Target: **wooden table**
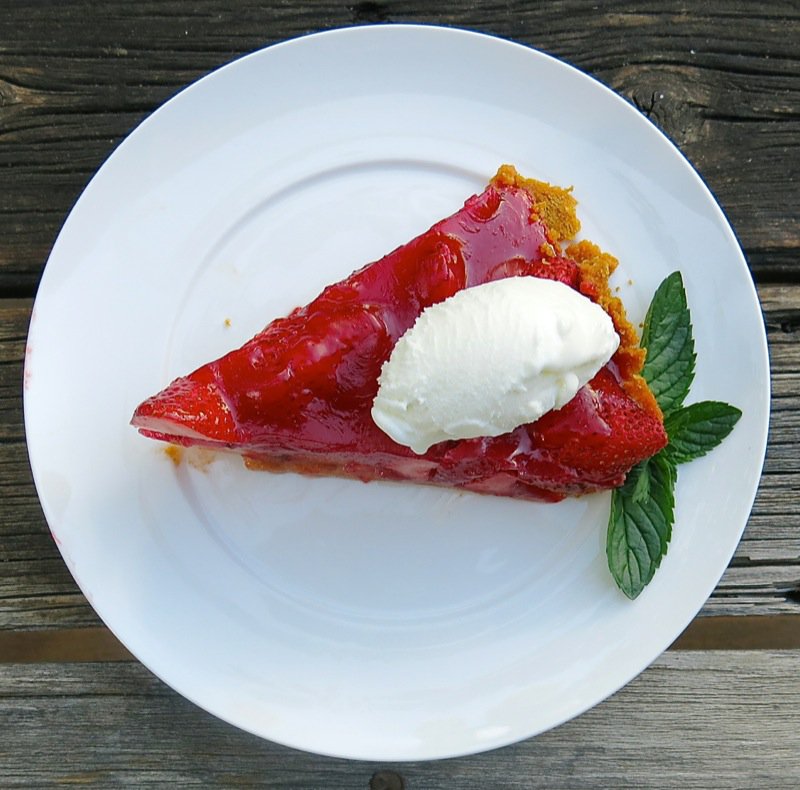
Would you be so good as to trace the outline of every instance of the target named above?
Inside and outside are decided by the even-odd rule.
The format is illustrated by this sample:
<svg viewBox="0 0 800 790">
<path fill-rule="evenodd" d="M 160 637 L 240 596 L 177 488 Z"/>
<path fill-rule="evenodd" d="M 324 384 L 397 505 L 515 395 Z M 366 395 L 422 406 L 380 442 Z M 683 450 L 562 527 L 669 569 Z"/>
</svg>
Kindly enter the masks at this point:
<svg viewBox="0 0 800 790">
<path fill-rule="evenodd" d="M 0 453 L 3 498 L 0 533 L 0 787 L 61 785 L 248 786 L 322 788 L 800 787 L 800 453 L 800 231 L 800 8 L 796 2 L 549 2 L 454 0 L 442 14 L 419 0 L 351 3 L 282 1 L 88 2 L 4 0 L 0 14 Z M 38 281 L 57 232 L 84 185 L 128 131 L 177 90 L 228 60 L 282 39 L 332 27 L 374 22 L 444 23 L 485 31 L 531 45 L 575 64 L 622 94 L 666 132 L 690 159 L 718 197 L 741 240 L 762 300 L 771 349 L 773 384 L 771 437 L 762 483 L 744 538 L 717 589 L 683 637 L 629 686 L 582 717 L 537 738 L 487 754 L 432 763 L 385 765 L 320 758 L 261 741 L 212 718 L 162 685 L 114 640 L 77 589 L 50 538 L 31 479 L 26 453 L 21 400 L 22 366 L 28 320 Z"/>
</svg>

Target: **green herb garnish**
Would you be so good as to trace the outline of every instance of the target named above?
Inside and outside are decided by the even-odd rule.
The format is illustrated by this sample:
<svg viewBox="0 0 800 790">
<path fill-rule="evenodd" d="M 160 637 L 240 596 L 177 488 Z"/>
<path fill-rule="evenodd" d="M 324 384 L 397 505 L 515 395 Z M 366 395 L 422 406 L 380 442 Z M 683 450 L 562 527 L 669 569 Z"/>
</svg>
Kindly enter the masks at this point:
<svg viewBox="0 0 800 790">
<path fill-rule="evenodd" d="M 642 373 L 664 414 L 668 443 L 658 454 L 634 466 L 622 487 L 613 490 L 607 537 L 607 555 L 609 568 L 619 588 L 631 599 L 636 598 L 653 577 L 667 551 L 674 519 L 674 491 L 677 478 L 677 466 L 703 456 L 719 444 L 731 431 L 741 416 L 740 410 L 726 403 L 707 401 L 682 406 L 694 379 L 695 355 L 690 315 L 680 272 L 674 272 L 665 279 L 656 291 L 645 320 L 641 345 L 648 353 Z"/>
</svg>

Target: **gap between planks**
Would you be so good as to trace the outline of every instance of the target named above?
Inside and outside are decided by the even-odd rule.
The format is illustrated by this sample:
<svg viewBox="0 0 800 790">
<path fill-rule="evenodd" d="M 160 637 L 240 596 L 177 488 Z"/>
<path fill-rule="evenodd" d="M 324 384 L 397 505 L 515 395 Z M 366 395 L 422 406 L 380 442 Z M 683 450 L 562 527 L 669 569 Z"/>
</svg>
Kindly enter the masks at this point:
<svg viewBox="0 0 800 790">
<path fill-rule="evenodd" d="M 53 630 L 11 631 L 0 632 L 0 663 L 50 663 L 132 661 L 136 659 L 106 627 L 89 627 Z M 800 615 L 748 615 L 744 616 L 709 616 L 696 618 L 671 646 L 669 650 L 800 650 Z"/>
</svg>

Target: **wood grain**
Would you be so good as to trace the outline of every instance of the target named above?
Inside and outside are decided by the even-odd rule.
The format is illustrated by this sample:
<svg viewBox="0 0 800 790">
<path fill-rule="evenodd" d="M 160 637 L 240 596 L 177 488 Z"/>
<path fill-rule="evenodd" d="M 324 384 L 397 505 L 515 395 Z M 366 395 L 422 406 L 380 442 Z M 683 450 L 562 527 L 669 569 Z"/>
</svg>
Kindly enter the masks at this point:
<svg viewBox="0 0 800 790">
<path fill-rule="evenodd" d="M 321 1 L 308 3 L 202 0 L 180 4 L 110 0 L 102 4 L 56 1 L 31 3 L 5 2 L 0 25 L 0 168 L 3 175 L 0 208 L 0 294 L 32 295 L 58 229 L 86 183 L 124 136 L 143 118 L 186 84 L 236 57 L 279 40 L 337 26 L 375 22 L 418 22 L 457 25 L 496 34 L 542 49 L 580 67 L 621 93 L 666 132 L 697 167 L 728 213 L 758 279 L 798 281 L 800 241 L 794 216 L 800 195 L 800 58 L 800 10 L 795 2 L 752 2 L 745 7 L 739 0 L 719 0 L 709 7 L 688 9 L 683 3 L 606 2 L 601 6 L 587 2 L 526 3 L 522 2 L 453 3 L 443 12 L 420 0 L 351 3 Z"/>
<path fill-rule="evenodd" d="M 800 455 L 800 228 L 800 7 L 795 0 L 722 0 L 698 5 L 675 0 L 572 0 L 535 3 L 518 0 L 454 0 L 443 10 L 422 0 L 335 1 L 123 0 L 4 0 L 0 14 L 0 599 L 0 785 L 4 787 L 101 786 L 425 789 L 516 788 L 800 788 L 800 650 L 752 651 L 753 646 L 796 648 L 800 613 Z M 730 217 L 760 291 L 769 336 L 773 383 L 770 444 L 761 486 L 742 543 L 702 614 L 669 652 L 613 698 L 549 734 L 492 753 L 432 763 L 382 764 L 320 758 L 257 739 L 215 719 L 175 694 L 137 663 L 102 625 L 70 577 L 45 524 L 28 467 L 21 405 L 22 365 L 31 300 L 59 229 L 88 180 L 136 125 L 183 86 L 241 55 L 287 38 L 333 27 L 376 22 L 416 22 L 455 25 L 500 35 L 555 55 L 583 69 L 617 91 L 666 133 L 697 168 Z"/>
<path fill-rule="evenodd" d="M 800 712 L 800 652 L 669 652 L 623 690 L 578 718 L 536 738 L 486 754 L 426 763 L 385 764 L 317 757 L 263 741 L 215 719 L 168 689 L 137 663 L 0 666 L 0 719 L 5 723 L 0 756 L 3 787 L 100 786 L 245 787 L 367 790 L 375 774 L 399 778 L 408 790 L 523 788 L 527 790 L 585 787 L 626 787 L 668 789 L 767 787 L 787 790 L 800 786 Z"/>
</svg>

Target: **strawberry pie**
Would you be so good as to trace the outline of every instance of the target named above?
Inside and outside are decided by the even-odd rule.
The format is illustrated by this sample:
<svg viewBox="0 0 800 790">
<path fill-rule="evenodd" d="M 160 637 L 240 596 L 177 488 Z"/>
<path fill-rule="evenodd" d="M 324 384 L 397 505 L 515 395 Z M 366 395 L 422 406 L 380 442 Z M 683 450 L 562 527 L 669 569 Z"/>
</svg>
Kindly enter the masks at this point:
<svg viewBox="0 0 800 790">
<path fill-rule="evenodd" d="M 463 208 L 398 249 L 323 290 L 312 302 L 276 319 L 243 346 L 175 381 L 137 407 L 131 423 L 145 436 L 182 446 L 198 445 L 242 454 L 247 465 L 272 471 L 433 484 L 481 493 L 548 501 L 621 485 L 631 467 L 662 449 L 667 441 L 661 412 L 640 373 L 645 358 L 634 329 L 608 283 L 617 261 L 590 242 L 568 243 L 580 229 L 570 191 L 522 177 L 510 166 L 503 166 L 482 193 L 469 198 Z M 377 425 L 372 414 L 382 370 L 396 345 L 427 309 L 466 289 L 503 279 L 529 277 L 555 280 L 593 301 L 610 317 L 620 342 L 614 354 L 567 403 L 502 434 L 439 441 L 420 453 L 394 440 Z"/>
</svg>

